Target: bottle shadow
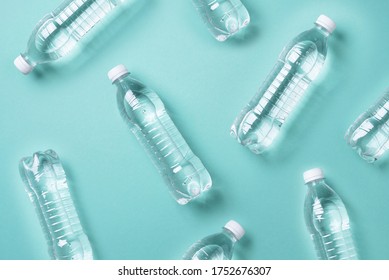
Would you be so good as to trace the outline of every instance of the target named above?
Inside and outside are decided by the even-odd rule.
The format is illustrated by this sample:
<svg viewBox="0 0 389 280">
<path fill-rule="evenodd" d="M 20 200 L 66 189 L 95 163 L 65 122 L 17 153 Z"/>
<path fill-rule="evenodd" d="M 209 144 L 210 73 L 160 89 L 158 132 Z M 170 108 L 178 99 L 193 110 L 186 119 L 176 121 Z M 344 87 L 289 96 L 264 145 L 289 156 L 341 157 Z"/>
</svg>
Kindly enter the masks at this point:
<svg viewBox="0 0 389 280">
<path fill-rule="evenodd" d="M 211 189 L 206 192 L 202 193 L 201 196 L 194 200 L 191 204 L 191 206 L 195 212 L 198 212 L 207 213 L 213 209 L 222 207 L 224 204 L 224 199 L 221 191 L 217 189 L 213 186 Z"/>
<path fill-rule="evenodd" d="M 261 31 L 259 25 L 260 27 L 260 22 L 259 20 L 261 17 L 258 11 L 260 9 L 256 9 L 252 7 L 249 7 L 248 3 L 245 4 L 245 5 L 250 15 L 250 23 L 245 27 L 228 39 L 228 43 L 232 45 L 247 45 L 253 43 L 260 35 Z"/>
<path fill-rule="evenodd" d="M 385 170 L 388 169 L 389 163 L 389 151 L 386 151 L 381 157 L 374 162 L 372 163 L 366 163 L 372 166 L 376 166 L 377 168 L 381 170 Z"/>
<path fill-rule="evenodd" d="M 89 62 L 96 58 L 98 54 L 106 51 L 116 46 L 121 41 L 125 41 L 126 36 L 131 34 L 131 28 L 127 28 L 130 22 L 139 15 L 141 9 L 148 11 L 151 9 L 143 9 L 146 4 L 147 1 L 136 0 L 129 0 L 123 7 L 119 7 L 117 11 L 112 11 L 113 14 L 108 16 L 102 20 L 103 21 L 90 30 L 87 35 L 78 42 L 76 48 L 72 50 L 69 54 L 59 60 L 37 66 L 32 73 L 33 78 L 37 80 L 51 78 L 62 73 L 77 72 Z M 118 36 L 121 32 L 123 36 Z"/>
<path fill-rule="evenodd" d="M 249 233 L 245 233 L 245 235 L 239 240 L 237 245 L 234 248 L 234 257 L 232 258 L 239 260 L 246 260 L 247 258 L 247 254 L 253 247 L 253 239 L 251 234 Z"/>
</svg>

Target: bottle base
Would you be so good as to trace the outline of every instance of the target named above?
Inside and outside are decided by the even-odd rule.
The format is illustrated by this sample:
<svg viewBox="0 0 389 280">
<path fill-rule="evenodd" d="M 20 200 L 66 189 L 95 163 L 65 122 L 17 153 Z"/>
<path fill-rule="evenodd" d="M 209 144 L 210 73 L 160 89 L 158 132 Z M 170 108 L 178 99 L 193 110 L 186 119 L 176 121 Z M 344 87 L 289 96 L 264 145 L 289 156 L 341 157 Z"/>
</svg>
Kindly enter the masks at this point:
<svg viewBox="0 0 389 280">
<path fill-rule="evenodd" d="M 226 35 L 218 35 L 214 38 L 216 38 L 216 40 L 220 41 L 218 42 L 223 42 L 227 40 L 228 38 L 228 36 Z"/>
</svg>

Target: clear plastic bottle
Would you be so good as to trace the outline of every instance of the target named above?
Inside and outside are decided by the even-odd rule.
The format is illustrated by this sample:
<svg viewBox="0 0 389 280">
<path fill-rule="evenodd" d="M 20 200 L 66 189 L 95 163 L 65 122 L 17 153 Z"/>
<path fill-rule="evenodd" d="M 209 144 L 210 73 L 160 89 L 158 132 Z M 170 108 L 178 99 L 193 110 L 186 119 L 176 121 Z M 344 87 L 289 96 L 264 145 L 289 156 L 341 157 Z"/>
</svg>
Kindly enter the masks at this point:
<svg viewBox="0 0 389 280">
<path fill-rule="evenodd" d="M 321 15 L 315 23 L 315 27 L 300 34 L 287 45 L 280 55 L 278 61 L 259 91 L 249 103 L 240 113 L 234 122 L 231 128 L 231 135 L 237 139 L 239 143 L 247 147 L 253 152 L 257 154 L 264 152 L 273 143 L 286 119 L 296 106 L 311 82 L 316 78 L 323 66 L 327 52 L 327 38 L 332 33 L 335 28 L 335 23 L 328 16 Z"/>
<path fill-rule="evenodd" d="M 315 168 L 304 172 L 304 181 L 308 188 L 308 192 L 306 196 L 304 212 L 307 227 L 315 246 L 318 258 L 324 260 L 345 260 L 358 259 L 351 233 L 348 214 L 344 204 L 338 194 L 327 185 L 324 180 L 324 175 L 321 169 Z"/>
<path fill-rule="evenodd" d="M 159 171 L 163 176 L 175 200 L 180 204 L 185 204 L 197 197 L 203 192 L 211 188 L 212 182 L 210 175 L 198 157 L 192 151 L 170 118 L 161 100 L 155 92 L 131 77 L 124 65 L 118 65 L 111 70 L 108 74 L 109 79 L 117 86 L 117 102 L 118 108 L 123 119 L 140 142 L 148 152 L 154 163 Z"/>
<path fill-rule="evenodd" d="M 89 260 L 93 259 L 93 254 L 91 246 L 87 236 L 83 230 L 71 197 L 68 186 L 65 172 L 58 156 L 52 149 L 47 151 L 34 153 L 32 157 L 26 157 L 21 160 L 19 166 L 20 175 L 25 184 L 26 190 L 31 200 L 34 205 L 40 220 L 41 226 L 45 234 L 49 249 L 49 254 L 53 259 L 62 260 Z"/>
<path fill-rule="evenodd" d="M 209 30 L 215 38 L 219 41 L 224 41 L 248 25 L 250 21 L 250 17 L 247 10 L 240 0 L 192 0 L 195 6 Z"/>
<path fill-rule="evenodd" d="M 18 70 L 25 74 L 30 73 L 36 66 L 36 65 L 54 61 L 65 56 L 74 49 L 78 41 L 82 38 L 97 24 L 113 10 L 120 6 L 125 4 L 128 0 L 64 0 L 59 7 L 39 21 L 32 34 L 28 42 L 27 50 L 15 59 L 14 63 Z"/>
<path fill-rule="evenodd" d="M 389 89 L 377 103 L 364 113 L 351 125 L 346 134 L 346 140 L 351 147 L 357 151 L 360 156 L 368 162 L 372 163 L 381 157 L 385 151 L 389 149 Z"/>
<path fill-rule="evenodd" d="M 190 247 L 183 257 L 184 260 L 228 260 L 232 259 L 234 247 L 236 242 L 242 238 L 245 233 L 244 229 L 235 221 L 231 220 L 224 226 L 222 232 L 208 236 L 198 241 Z"/>
</svg>

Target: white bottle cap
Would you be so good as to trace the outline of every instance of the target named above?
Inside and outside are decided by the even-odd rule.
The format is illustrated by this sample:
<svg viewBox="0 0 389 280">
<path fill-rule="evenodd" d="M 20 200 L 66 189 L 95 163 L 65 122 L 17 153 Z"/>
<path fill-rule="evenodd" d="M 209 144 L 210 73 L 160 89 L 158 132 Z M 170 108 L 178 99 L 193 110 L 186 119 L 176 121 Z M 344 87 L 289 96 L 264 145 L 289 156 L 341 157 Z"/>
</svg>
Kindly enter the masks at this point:
<svg viewBox="0 0 389 280">
<path fill-rule="evenodd" d="M 122 64 L 120 64 L 111 69 L 108 73 L 108 77 L 112 82 L 112 83 L 114 82 L 121 76 L 128 73 L 128 71 L 124 65 Z"/>
<path fill-rule="evenodd" d="M 314 168 L 304 172 L 303 175 L 303 176 L 305 183 L 308 183 L 315 180 L 319 179 L 323 179 L 324 178 L 324 174 L 322 170 L 323 169 L 318 168 Z"/>
<path fill-rule="evenodd" d="M 236 239 L 239 240 L 244 236 L 245 232 L 245 231 L 241 225 L 235 221 L 234 220 L 230 220 L 224 227 L 226 229 L 232 232 Z"/>
<path fill-rule="evenodd" d="M 35 67 L 31 65 L 20 55 L 14 60 L 14 64 L 18 70 L 22 73 L 26 75 L 30 73 L 34 68 Z"/>
<path fill-rule="evenodd" d="M 335 22 L 330 18 L 325 15 L 320 15 L 316 21 L 315 23 L 326 29 L 329 33 L 331 33 L 335 30 L 336 26 Z"/>
</svg>

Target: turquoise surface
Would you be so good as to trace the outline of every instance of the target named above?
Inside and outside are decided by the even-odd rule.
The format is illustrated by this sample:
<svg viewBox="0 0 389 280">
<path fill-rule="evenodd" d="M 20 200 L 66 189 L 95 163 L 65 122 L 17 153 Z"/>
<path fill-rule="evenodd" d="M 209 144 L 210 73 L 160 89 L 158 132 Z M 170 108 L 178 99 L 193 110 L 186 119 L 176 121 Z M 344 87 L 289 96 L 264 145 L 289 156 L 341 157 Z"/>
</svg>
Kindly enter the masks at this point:
<svg viewBox="0 0 389 280">
<path fill-rule="evenodd" d="M 179 259 L 188 247 L 199 238 L 218 231 L 230 219 L 235 219 L 245 227 L 247 234 L 237 245 L 235 259 L 316 259 L 315 253 L 303 219 L 303 203 L 306 191 L 302 178 L 303 171 L 313 167 L 323 167 L 328 182 L 343 199 L 348 209 L 359 254 L 362 259 L 389 259 L 389 225 L 386 216 L 389 212 L 389 175 L 387 163 L 369 165 L 345 144 L 344 135 L 349 125 L 382 94 L 389 83 L 389 37 L 387 33 L 389 1 L 337 0 L 318 1 L 306 0 L 244 0 L 251 15 L 252 23 L 240 36 L 221 43 L 212 38 L 189 0 L 150 0 L 138 5 L 135 12 L 112 25 L 112 32 L 106 31 L 98 44 L 89 44 L 88 51 L 62 67 L 41 67 L 41 73 L 22 76 L 13 65 L 14 58 L 25 49 L 29 35 L 40 18 L 58 5 L 59 1 L 40 0 L 36 1 L 5 1 L 0 12 L 0 31 L 2 38 L 0 57 L 0 90 L 1 94 L 0 127 L 0 259 L 48 259 L 47 246 L 34 209 L 25 192 L 17 169 L 20 158 L 39 150 L 54 149 L 62 159 L 82 222 L 98 259 Z M 229 136 L 230 125 L 243 106 L 250 100 L 270 71 L 284 45 L 297 34 L 311 27 L 316 18 L 323 13 L 334 19 L 338 27 L 329 42 L 329 53 L 324 72 L 306 94 L 305 105 L 295 117 L 281 148 L 266 157 L 253 154 Z M 173 199 L 146 153 L 122 121 L 116 108 L 115 89 L 106 76 L 107 71 L 119 63 L 125 64 L 133 75 L 157 91 L 170 113 L 173 120 L 195 153 L 201 158 L 213 177 L 214 187 L 203 200 L 180 207 Z"/>
</svg>

